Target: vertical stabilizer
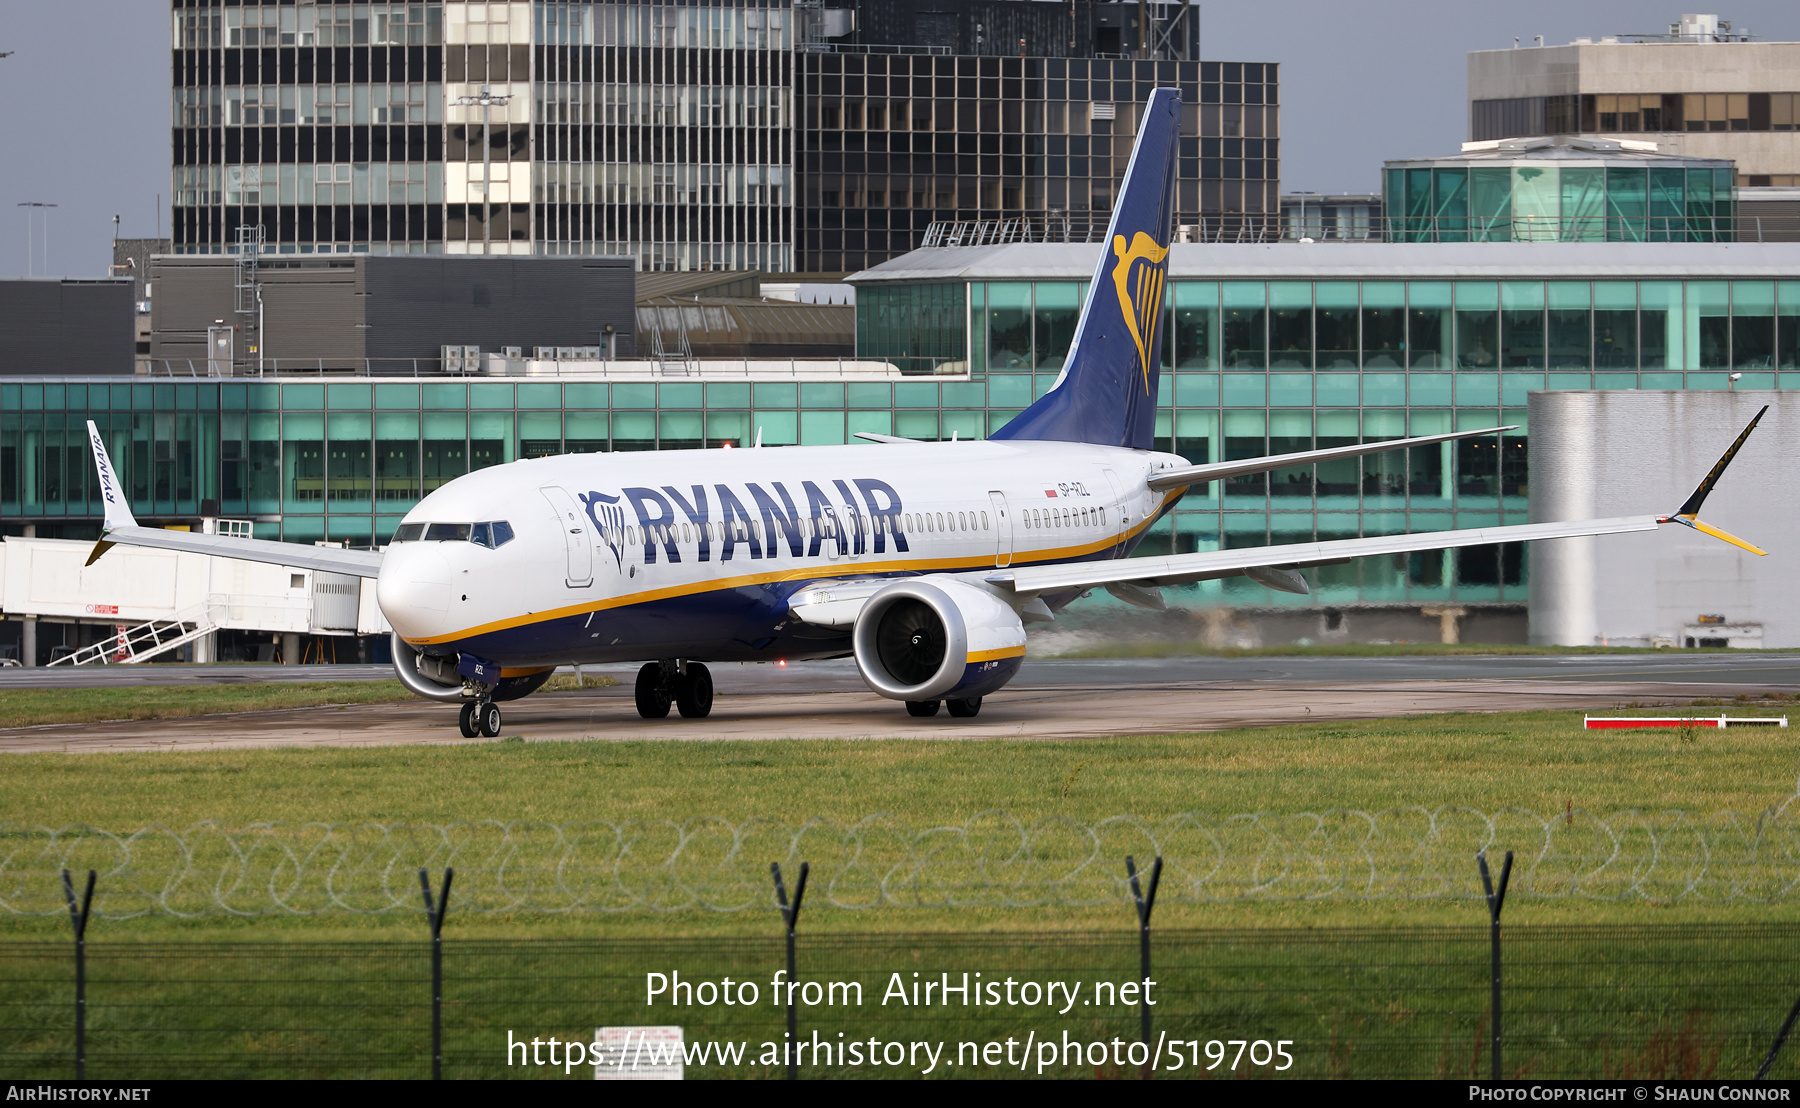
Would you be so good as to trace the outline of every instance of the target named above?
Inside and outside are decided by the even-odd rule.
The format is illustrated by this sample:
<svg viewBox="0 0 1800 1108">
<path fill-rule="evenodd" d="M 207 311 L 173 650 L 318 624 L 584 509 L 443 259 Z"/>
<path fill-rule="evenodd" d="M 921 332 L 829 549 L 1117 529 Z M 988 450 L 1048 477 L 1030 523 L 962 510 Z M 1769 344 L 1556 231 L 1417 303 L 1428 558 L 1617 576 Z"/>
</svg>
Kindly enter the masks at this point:
<svg viewBox="0 0 1800 1108">
<path fill-rule="evenodd" d="M 1164 320 L 1163 303 L 1172 225 L 1181 101 L 1176 89 L 1158 88 L 1150 96 L 1098 264 L 1063 370 L 1052 389 L 993 435 L 993 439 L 1052 440 L 1148 449 L 1152 448 Z"/>
</svg>

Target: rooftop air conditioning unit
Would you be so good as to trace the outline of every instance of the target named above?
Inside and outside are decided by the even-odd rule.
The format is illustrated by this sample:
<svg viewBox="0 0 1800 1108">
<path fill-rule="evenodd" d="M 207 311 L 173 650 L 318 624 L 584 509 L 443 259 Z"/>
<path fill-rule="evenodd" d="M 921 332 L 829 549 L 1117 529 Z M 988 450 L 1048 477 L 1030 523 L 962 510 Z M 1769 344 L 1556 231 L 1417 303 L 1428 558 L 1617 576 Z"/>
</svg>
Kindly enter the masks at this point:
<svg viewBox="0 0 1800 1108">
<path fill-rule="evenodd" d="M 480 348 L 476 346 L 447 345 L 441 348 L 444 372 L 458 374 L 480 372 Z"/>
</svg>

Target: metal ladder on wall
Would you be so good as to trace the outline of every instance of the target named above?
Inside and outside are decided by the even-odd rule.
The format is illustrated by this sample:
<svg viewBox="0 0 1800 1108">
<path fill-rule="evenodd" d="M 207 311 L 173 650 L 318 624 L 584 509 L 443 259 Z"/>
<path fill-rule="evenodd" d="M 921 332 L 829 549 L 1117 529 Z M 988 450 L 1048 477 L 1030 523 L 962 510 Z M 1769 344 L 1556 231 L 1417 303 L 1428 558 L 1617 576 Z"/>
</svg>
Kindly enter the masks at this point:
<svg viewBox="0 0 1800 1108">
<path fill-rule="evenodd" d="M 662 375 L 669 376 L 687 376 L 693 373 L 693 356 L 688 332 L 679 307 L 675 308 L 678 326 L 679 349 L 671 351 L 665 342 L 661 325 L 662 311 L 660 307 L 651 305 L 651 326 L 652 358 L 657 364 Z"/>
<path fill-rule="evenodd" d="M 264 238 L 262 225 L 258 223 L 239 225 L 235 271 L 235 313 L 239 320 L 239 333 L 254 335 L 254 343 L 244 354 L 255 353 L 256 374 L 261 377 L 263 340 L 262 329 L 262 309 L 258 267 Z"/>
</svg>

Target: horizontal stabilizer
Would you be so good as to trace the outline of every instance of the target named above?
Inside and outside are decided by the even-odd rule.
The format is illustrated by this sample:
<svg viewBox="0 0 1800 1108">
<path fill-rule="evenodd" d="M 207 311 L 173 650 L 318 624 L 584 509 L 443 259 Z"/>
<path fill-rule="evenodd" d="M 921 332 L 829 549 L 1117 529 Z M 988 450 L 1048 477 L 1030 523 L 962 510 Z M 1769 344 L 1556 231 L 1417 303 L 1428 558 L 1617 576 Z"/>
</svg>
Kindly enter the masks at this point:
<svg viewBox="0 0 1800 1108">
<path fill-rule="evenodd" d="M 1484 429 L 1351 445 L 1249 459 L 1203 464 L 1160 471 L 1152 474 L 1149 480 L 1149 488 L 1159 491 L 1302 465 L 1495 434 L 1516 429 L 1516 424 Z"/>
<path fill-rule="evenodd" d="M 86 422 L 104 506 L 103 532 L 85 564 L 91 565 L 116 544 L 203 554 L 371 578 L 378 576 L 382 558 L 380 553 L 142 527 L 135 520 L 103 440 L 93 420 Z"/>
<path fill-rule="evenodd" d="M 171 550 L 371 578 L 378 577 L 383 556 L 380 552 L 355 550 L 134 526 L 111 529 L 97 546 L 123 545 Z"/>
<path fill-rule="evenodd" d="M 887 444 L 901 444 L 918 443 L 924 440 L 871 432 L 861 431 L 853 433 L 853 437 L 876 443 Z"/>
</svg>

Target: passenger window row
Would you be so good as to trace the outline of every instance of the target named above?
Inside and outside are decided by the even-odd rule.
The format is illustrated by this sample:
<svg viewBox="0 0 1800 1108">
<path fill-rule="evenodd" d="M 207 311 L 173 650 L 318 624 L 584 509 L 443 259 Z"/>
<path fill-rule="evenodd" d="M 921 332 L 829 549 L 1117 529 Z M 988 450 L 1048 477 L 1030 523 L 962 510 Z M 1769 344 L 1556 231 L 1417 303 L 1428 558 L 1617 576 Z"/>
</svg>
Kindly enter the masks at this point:
<svg viewBox="0 0 1800 1108">
<path fill-rule="evenodd" d="M 986 511 L 952 511 L 878 516 L 859 516 L 846 528 L 853 533 L 858 530 L 865 534 L 894 534 L 945 533 L 991 531 L 992 523 Z M 759 540 L 768 540 L 770 528 L 755 521 L 739 521 L 729 525 L 714 520 L 698 527 L 688 523 L 625 528 L 625 543 L 634 545 L 641 542 L 684 543 L 694 542 L 702 527 L 711 541 L 725 541 L 727 530 L 731 531 L 733 541 L 748 541 L 754 533 Z M 809 518 L 799 521 L 802 538 L 835 538 L 840 530 L 837 519 L 829 517 L 815 521 Z"/>
<path fill-rule="evenodd" d="M 1050 528 L 1106 526 L 1105 510 L 1103 506 L 1091 508 L 1026 509 L 1023 516 L 1026 529 L 1046 529 Z"/>
<path fill-rule="evenodd" d="M 927 533 L 990 530 L 990 522 L 986 512 L 936 512 L 932 513 L 909 513 L 904 516 L 908 533 L 916 531 Z"/>
</svg>

